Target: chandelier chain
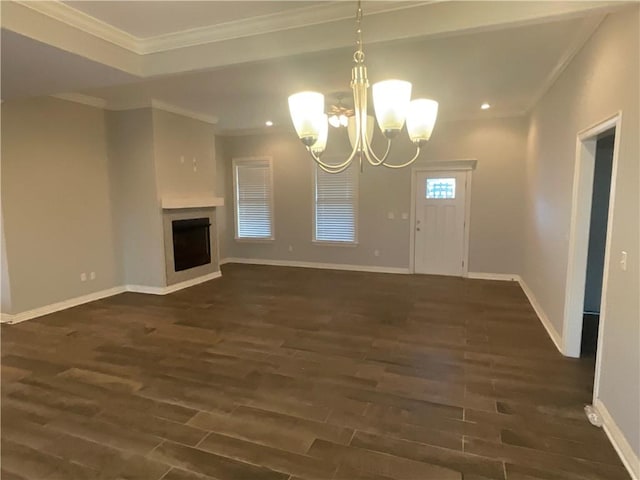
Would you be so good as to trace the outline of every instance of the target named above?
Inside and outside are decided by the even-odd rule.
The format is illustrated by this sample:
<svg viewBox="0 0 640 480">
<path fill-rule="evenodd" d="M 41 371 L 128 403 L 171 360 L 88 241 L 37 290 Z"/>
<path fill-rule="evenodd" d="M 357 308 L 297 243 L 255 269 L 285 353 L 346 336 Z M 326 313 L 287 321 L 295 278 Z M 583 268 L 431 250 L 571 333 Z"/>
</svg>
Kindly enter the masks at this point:
<svg viewBox="0 0 640 480">
<path fill-rule="evenodd" d="M 362 28 L 361 26 L 363 14 L 361 4 L 361 0 L 358 0 L 356 15 L 356 41 L 357 49 L 354 55 L 354 62 L 358 64 L 364 63 L 365 55 L 363 49 L 362 32 Z"/>
</svg>

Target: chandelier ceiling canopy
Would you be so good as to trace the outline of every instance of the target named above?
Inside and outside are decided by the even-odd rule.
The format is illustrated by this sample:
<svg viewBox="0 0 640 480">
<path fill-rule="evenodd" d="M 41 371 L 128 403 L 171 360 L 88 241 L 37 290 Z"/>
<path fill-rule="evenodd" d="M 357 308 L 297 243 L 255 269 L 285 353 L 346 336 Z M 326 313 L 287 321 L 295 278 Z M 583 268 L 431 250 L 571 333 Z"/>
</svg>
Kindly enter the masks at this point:
<svg viewBox="0 0 640 480">
<path fill-rule="evenodd" d="M 374 110 L 378 126 L 387 140 L 387 147 L 384 155 L 378 157 L 371 148 L 374 119 L 368 115 L 367 104 L 367 95 L 369 84 L 362 39 L 362 8 L 359 0 L 356 15 L 356 29 L 357 49 L 354 53 L 351 86 L 353 93 L 353 110 L 343 107 L 340 97 L 338 104 L 332 106 L 326 115 L 325 108 L 324 95 L 318 92 L 304 91 L 291 95 L 288 100 L 291 117 L 298 136 L 320 168 L 330 173 L 338 173 L 349 167 L 353 160 L 357 158 L 361 169 L 366 159 L 371 166 L 384 166 L 390 168 L 402 168 L 414 162 L 420 154 L 421 149 L 431 136 L 437 116 L 438 103 L 430 99 L 419 99 L 411 100 L 411 82 L 393 79 L 375 83 L 372 87 Z M 347 126 L 352 147 L 352 151 L 348 158 L 339 164 L 330 164 L 323 162 L 320 158 L 327 145 L 329 124 L 335 127 Z M 416 147 L 415 156 L 401 164 L 387 163 L 392 139 L 404 128 L 405 120 L 409 137 Z"/>
</svg>

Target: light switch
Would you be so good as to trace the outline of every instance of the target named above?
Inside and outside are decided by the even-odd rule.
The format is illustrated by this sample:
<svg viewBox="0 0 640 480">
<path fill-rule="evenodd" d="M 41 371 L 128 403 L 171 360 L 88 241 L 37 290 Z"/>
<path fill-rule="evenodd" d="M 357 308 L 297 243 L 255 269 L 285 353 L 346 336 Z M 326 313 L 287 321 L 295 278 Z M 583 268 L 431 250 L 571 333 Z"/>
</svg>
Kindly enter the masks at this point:
<svg viewBox="0 0 640 480">
<path fill-rule="evenodd" d="M 387 218 L 391 220 L 392 220 L 396 217 L 395 216 L 394 212 L 388 212 L 387 214 Z"/>
<path fill-rule="evenodd" d="M 403 212 L 402 215 L 402 219 L 404 220 L 408 220 L 409 218 L 409 214 L 405 212 Z"/>
<path fill-rule="evenodd" d="M 623 271 L 626 271 L 627 269 L 627 253 L 626 251 L 622 251 L 621 253 L 620 262 L 620 266 Z"/>
</svg>

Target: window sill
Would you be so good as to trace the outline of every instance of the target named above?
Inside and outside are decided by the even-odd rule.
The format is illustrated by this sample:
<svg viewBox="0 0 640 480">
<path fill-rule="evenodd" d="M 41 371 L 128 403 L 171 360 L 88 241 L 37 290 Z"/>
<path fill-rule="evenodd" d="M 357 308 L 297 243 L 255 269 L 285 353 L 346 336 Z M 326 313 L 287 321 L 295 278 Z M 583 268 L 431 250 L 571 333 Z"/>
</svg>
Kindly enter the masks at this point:
<svg viewBox="0 0 640 480">
<path fill-rule="evenodd" d="M 272 243 L 275 241 L 275 237 L 267 238 L 241 238 L 235 237 L 235 241 L 241 243 Z"/>
<path fill-rule="evenodd" d="M 349 247 L 353 248 L 358 246 L 358 241 L 350 242 L 327 241 L 323 240 L 312 240 L 312 244 L 314 245 L 321 246 L 326 246 L 331 247 L 335 246 L 340 247 Z"/>
</svg>

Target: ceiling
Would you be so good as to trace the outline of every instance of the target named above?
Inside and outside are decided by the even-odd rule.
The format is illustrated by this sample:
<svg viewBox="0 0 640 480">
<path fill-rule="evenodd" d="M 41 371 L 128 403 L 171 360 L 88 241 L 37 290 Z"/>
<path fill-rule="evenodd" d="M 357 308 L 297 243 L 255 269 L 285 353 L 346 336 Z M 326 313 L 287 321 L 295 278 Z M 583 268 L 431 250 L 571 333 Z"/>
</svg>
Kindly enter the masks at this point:
<svg viewBox="0 0 640 480">
<path fill-rule="evenodd" d="M 312 89 L 328 93 L 349 90 L 354 35 L 353 2 L 288 2 L 267 0 L 246 2 L 141 1 L 122 2 L 2 2 L 2 100 L 49 94 L 82 94 L 75 98 L 118 110 L 149 105 L 153 100 L 216 123 L 220 133 L 235 133 L 263 129 L 267 119 L 284 129 L 289 127 L 286 97 L 297 90 Z M 610 11 L 625 6 L 619 2 L 365 2 L 364 35 L 370 82 L 395 77 L 413 82 L 413 97 L 424 96 L 439 100 L 442 120 L 491 116 L 523 115 L 535 104 Z M 480 103 L 489 102 L 493 108 L 480 112 Z"/>
<path fill-rule="evenodd" d="M 230 1 L 164 1 L 154 2 L 153 8 L 149 7 L 148 1 L 82 1 L 64 1 L 67 5 L 139 38 L 145 38 L 174 33 L 186 30 L 237 21 L 252 17 L 281 14 L 283 11 L 314 6 L 328 2 L 294 1 L 248 1 L 244 2 Z"/>
</svg>

